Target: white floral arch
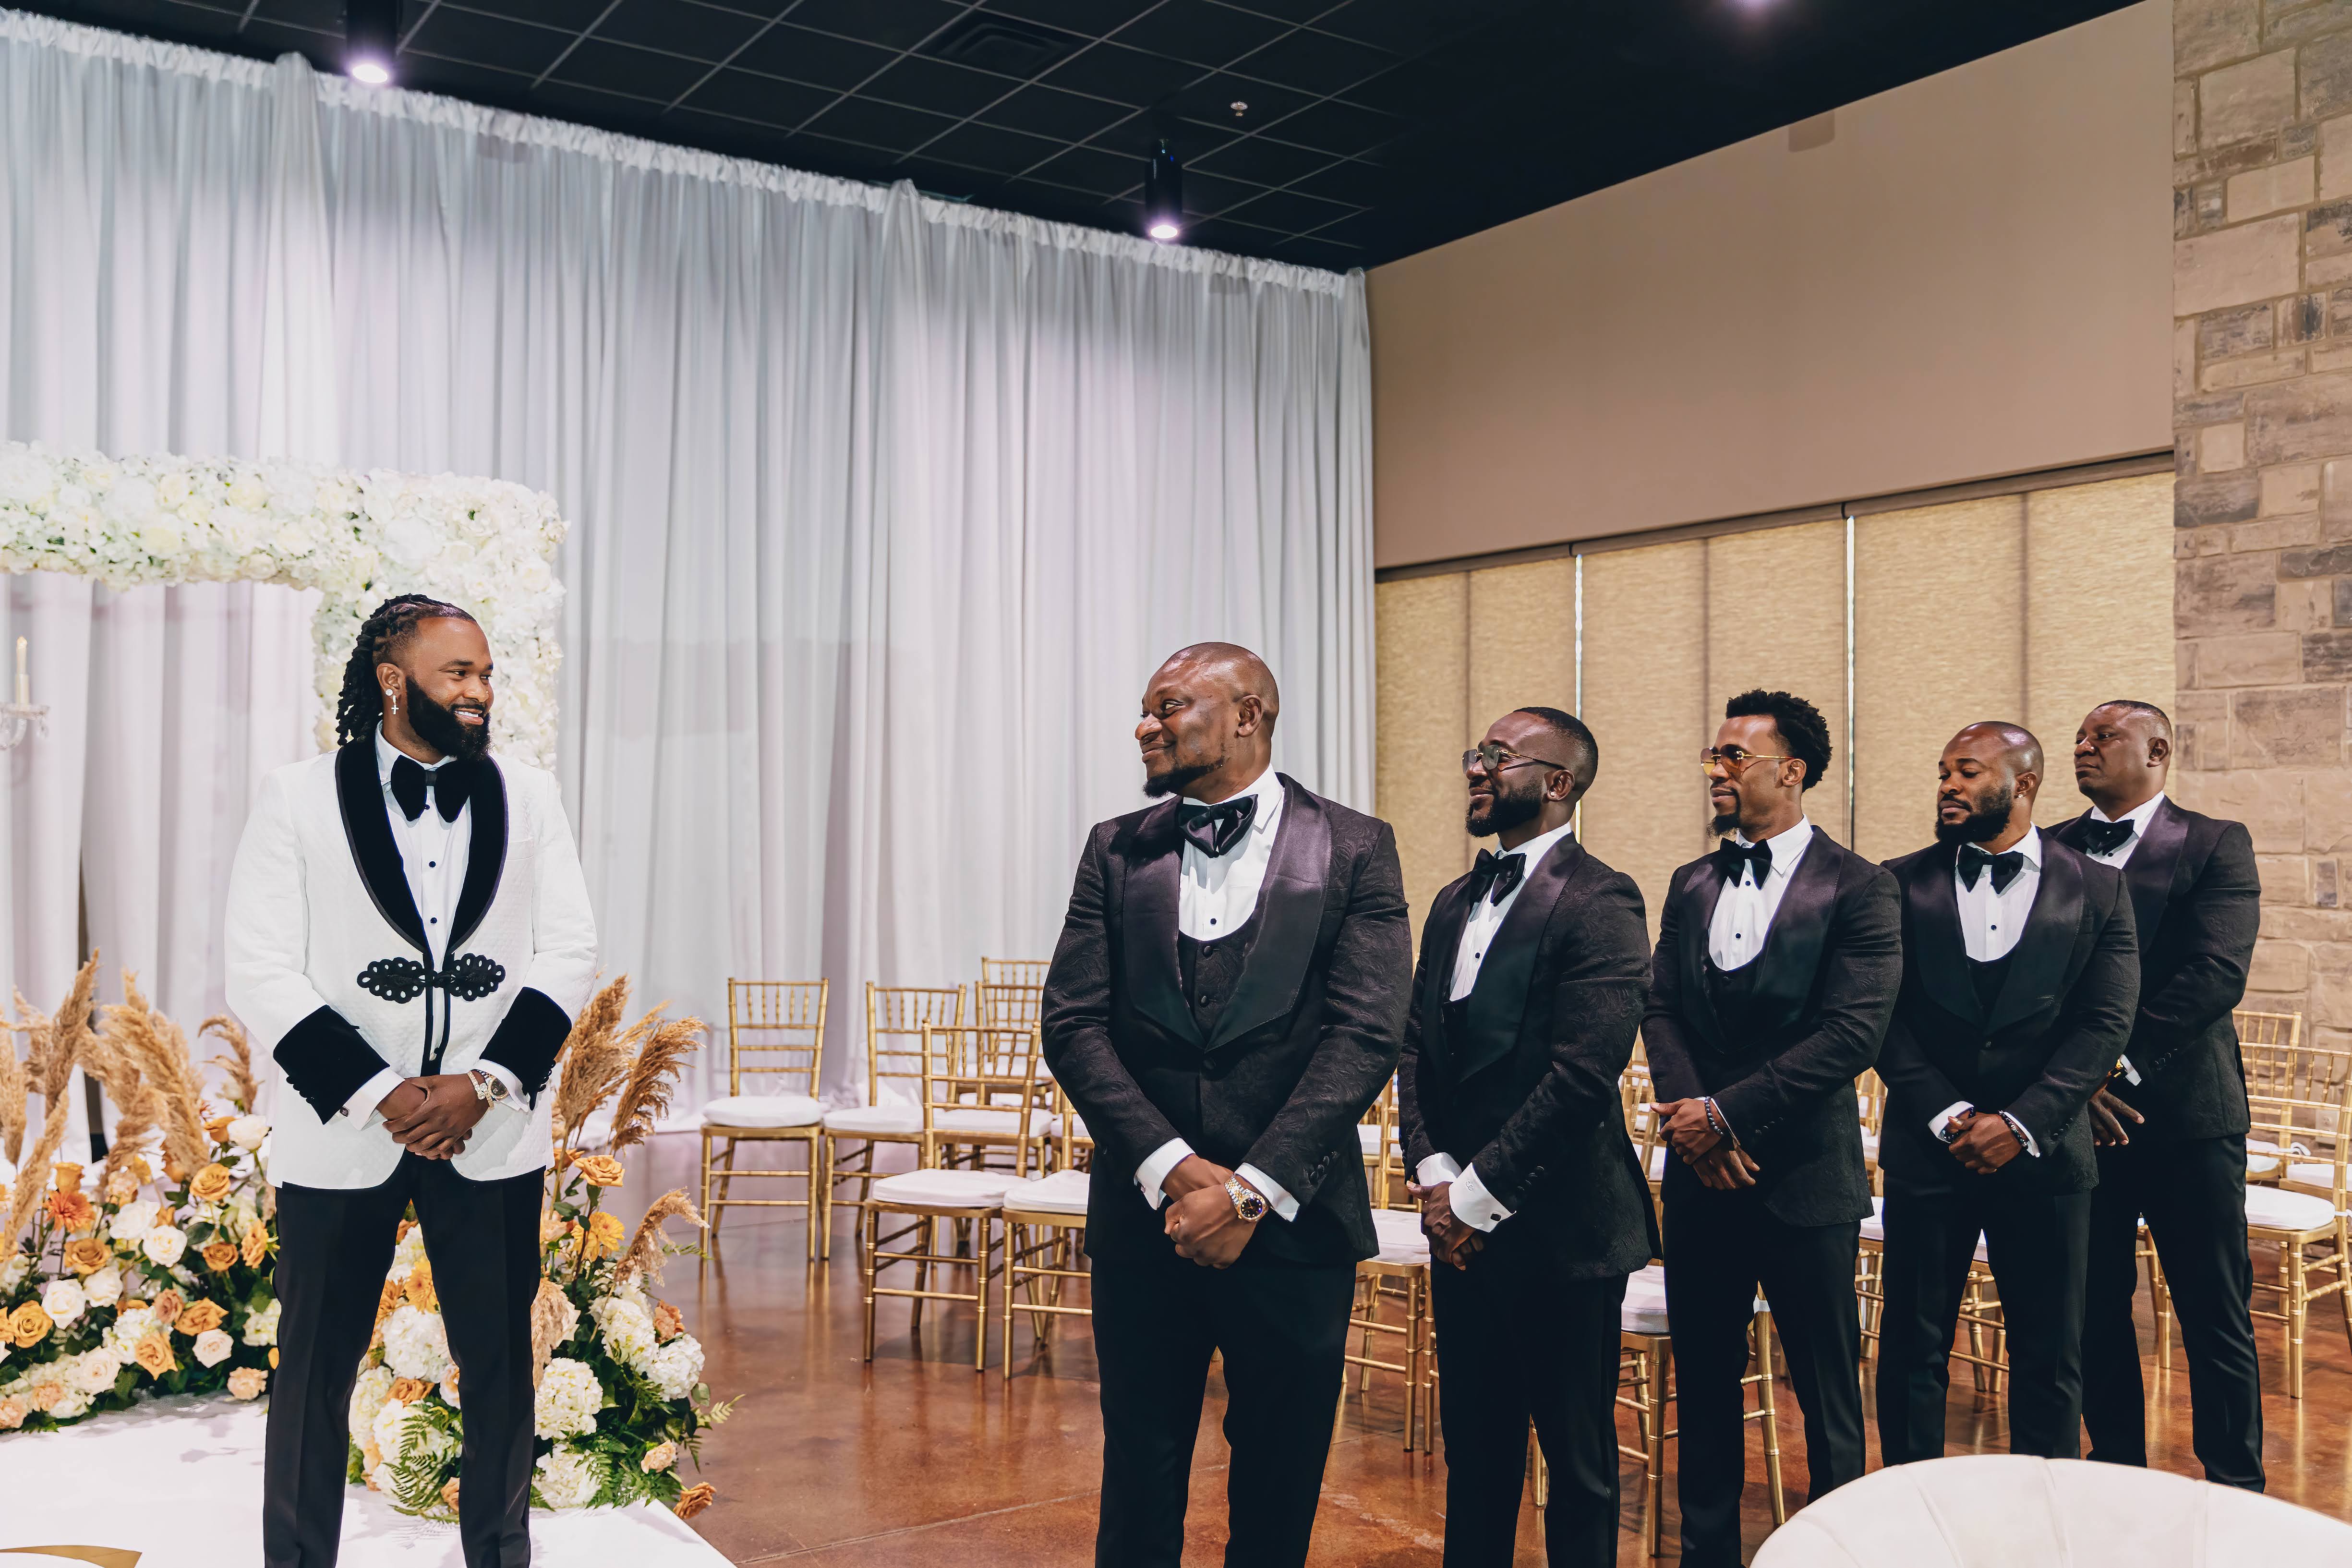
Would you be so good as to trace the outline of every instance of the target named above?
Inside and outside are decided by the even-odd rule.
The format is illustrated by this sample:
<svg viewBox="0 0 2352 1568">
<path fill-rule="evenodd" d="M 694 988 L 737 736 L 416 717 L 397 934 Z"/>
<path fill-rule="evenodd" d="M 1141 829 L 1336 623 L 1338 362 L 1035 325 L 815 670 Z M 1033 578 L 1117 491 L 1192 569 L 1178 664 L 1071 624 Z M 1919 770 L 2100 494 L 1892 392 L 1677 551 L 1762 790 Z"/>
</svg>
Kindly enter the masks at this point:
<svg viewBox="0 0 2352 1568">
<path fill-rule="evenodd" d="M 0 442 L 0 573 L 47 571 L 93 577 L 113 587 L 243 579 L 321 592 L 312 624 L 320 747 L 331 748 L 344 668 L 362 620 L 385 596 L 417 591 L 460 605 L 478 617 L 491 645 L 497 667 L 499 749 L 544 768 L 555 763 L 557 624 L 564 593 L 550 564 L 568 528 L 552 497 L 510 481 L 371 470 L 362 473 L 304 461 L 162 457 L 121 458 Z"/>
</svg>

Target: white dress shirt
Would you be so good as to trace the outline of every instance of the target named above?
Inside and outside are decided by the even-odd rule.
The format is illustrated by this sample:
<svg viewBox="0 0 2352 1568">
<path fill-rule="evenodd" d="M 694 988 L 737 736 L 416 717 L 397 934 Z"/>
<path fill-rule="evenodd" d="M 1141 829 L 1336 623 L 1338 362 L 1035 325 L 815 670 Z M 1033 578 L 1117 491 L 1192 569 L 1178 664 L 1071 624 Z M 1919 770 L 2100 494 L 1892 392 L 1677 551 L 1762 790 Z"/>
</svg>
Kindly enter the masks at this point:
<svg viewBox="0 0 2352 1568">
<path fill-rule="evenodd" d="M 1497 852 L 1524 856 L 1520 879 L 1502 900 L 1482 899 L 1471 906 L 1455 952 L 1449 1000 L 1460 1001 L 1472 994 L 1488 948 L 1514 904 L 1550 850 L 1570 835 L 1572 823 L 1536 837 L 1513 850 Z M 1454 1213 L 1475 1229 L 1488 1231 L 1513 1214 L 1490 1194 L 1474 1163 L 1465 1170 L 1450 1155 L 1437 1152 L 1422 1161 L 1415 1173 L 1420 1185 L 1454 1184 L 1449 1197 Z"/>
<path fill-rule="evenodd" d="M 2123 821 L 2132 823 L 2134 832 L 2122 844 L 2105 853 L 2084 851 L 2091 858 L 2120 869 L 2126 865 L 2145 837 L 2148 822 L 2168 797 L 2162 790 L 2119 818 L 2110 816 L 2094 804 L 2089 814 L 2092 820 L 2103 823 Z M 2118 1068 L 2128 1082 L 2137 1085 L 2142 1079 L 2126 1055 L 2118 1058 Z"/>
<path fill-rule="evenodd" d="M 433 795 L 414 822 L 406 818 L 390 786 L 394 766 L 404 755 L 383 736 L 380 723 L 374 740 L 383 801 L 411 893 L 423 924 L 434 968 L 441 968 L 469 860 L 474 804 L 469 797 L 454 820 L 445 819 Z M 404 1079 L 389 1067 L 362 1087 L 343 1107 L 343 1114 L 362 1118 L 373 1113 L 382 1100 Z M 510 1096 L 520 1099 L 521 1087 L 510 1071 L 486 1061 L 479 1068 L 503 1081 Z M 430 774 L 448 763 L 446 757 L 438 764 L 415 763 Z"/>
<path fill-rule="evenodd" d="M 1188 838 L 1182 842 L 1180 878 L 1179 931 L 1198 942 L 1216 942 L 1245 924 L 1254 913 L 1270 862 L 1286 795 L 1278 775 L 1270 768 L 1232 799 L 1250 795 L 1257 799 L 1252 821 L 1243 838 L 1223 856 L 1208 856 Z M 1155 1210 L 1165 1201 L 1164 1180 L 1194 1150 L 1180 1136 L 1167 1142 L 1141 1163 L 1134 1179 Z M 1286 1221 L 1296 1219 L 1299 1205 L 1288 1191 L 1254 1165 L 1244 1163 L 1234 1173 L 1265 1197 L 1272 1211 Z M 1179 805 L 1208 805 L 1188 796 Z"/>
<path fill-rule="evenodd" d="M 2023 856 L 2023 864 L 2005 889 L 1996 891 L 1991 868 L 1983 869 L 1972 889 L 1955 873 L 1958 910 L 1967 957 L 1978 963 L 1991 963 L 2011 954 L 2021 937 L 2038 894 L 2043 852 L 2039 827 L 2029 826 L 2026 836 L 2011 847 Z M 1953 1117 L 1974 1109 L 1969 1101 L 1958 1100 L 1930 1120 L 1930 1130 L 1939 1137 Z M 2028 1155 L 2039 1157 L 2038 1145 L 2021 1121 L 2004 1111 L 2003 1115 Z"/>
<path fill-rule="evenodd" d="M 1746 966 L 1761 952 L 1776 912 L 1815 831 L 1809 819 L 1801 816 L 1797 824 L 1765 841 L 1771 857 L 1769 872 L 1759 886 L 1752 863 L 1743 865 L 1739 882 L 1725 886 L 1717 899 L 1709 927 L 1708 953 L 1717 969 L 1727 972 Z M 1733 834 L 1734 842 L 1744 849 L 1753 843 L 1742 834 Z"/>
</svg>

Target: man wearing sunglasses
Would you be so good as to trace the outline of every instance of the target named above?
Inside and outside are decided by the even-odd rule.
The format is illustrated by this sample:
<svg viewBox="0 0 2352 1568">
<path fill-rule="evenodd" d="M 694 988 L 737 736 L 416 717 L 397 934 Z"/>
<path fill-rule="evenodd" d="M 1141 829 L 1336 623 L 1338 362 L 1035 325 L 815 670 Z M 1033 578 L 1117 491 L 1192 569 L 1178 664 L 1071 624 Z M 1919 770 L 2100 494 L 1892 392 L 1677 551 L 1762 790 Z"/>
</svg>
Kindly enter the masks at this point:
<svg viewBox="0 0 2352 1568">
<path fill-rule="evenodd" d="M 1811 1499 L 1862 1475 L 1865 1461 L 1854 1273 L 1860 1222 L 1873 1213 L 1853 1080 L 1874 1063 L 1896 1000 L 1901 971 L 1899 900 L 1892 875 L 1826 837 L 1805 815 L 1802 797 L 1822 778 L 1832 757 L 1828 725 L 1811 703 L 1785 692 L 1754 689 L 1734 697 L 1702 763 L 1720 847 L 1674 874 L 1663 909 L 1643 1030 L 1669 1152 L 1663 1173 L 1667 1302 L 1678 1376 L 1682 1552 L 1688 1568 L 1737 1568 L 1746 1461 L 1743 1387 L 1759 1288 L 1769 1302 L 1804 1423 Z"/>
<path fill-rule="evenodd" d="M 1613 1414 L 1626 1276 L 1645 1265 L 1658 1247 L 1649 1193 L 1624 1127 L 1617 1089 L 1638 1029 L 1648 942 L 1637 886 L 1583 849 L 1570 833 L 1573 811 L 1597 773 L 1598 745 L 1580 720 L 1538 706 L 1507 713 L 1463 759 L 1469 834 L 1499 841 L 1431 904 L 1398 1078 L 1402 1144 L 1430 1244 L 1448 1476 L 1444 1562 L 1451 1568 L 1512 1563 L 1531 1419 L 1551 1472 L 1545 1543 L 1553 1568 L 1615 1563 L 1619 1469 Z"/>
</svg>

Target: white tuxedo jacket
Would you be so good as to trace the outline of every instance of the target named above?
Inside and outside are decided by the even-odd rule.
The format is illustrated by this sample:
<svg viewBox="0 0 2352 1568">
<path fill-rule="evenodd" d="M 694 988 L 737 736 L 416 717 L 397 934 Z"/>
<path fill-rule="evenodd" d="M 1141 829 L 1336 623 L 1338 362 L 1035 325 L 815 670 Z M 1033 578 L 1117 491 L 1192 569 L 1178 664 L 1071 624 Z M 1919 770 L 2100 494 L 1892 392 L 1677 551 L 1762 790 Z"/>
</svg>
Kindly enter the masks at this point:
<svg viewBox="0 0 2352 1568">
<path fill-rule="evenodd" d="M 556 1056 L 595 978 L 596 938 L 576 848 L 551 775 L 495 756 L 477 765 L 469 858 L 441 970 L 436 973 L 388 818 L 372 734 L 340 751 L 278 768 L 266 778 L 231 871 L 226 933 L 227 1003 L 273 1059 L 289 1092 L 277 1095 L 270 1162 L 272 1182 L 323 1188 L 369 1188 L 391 1177 L 403 1152 L 377 1115 L 344 1113 L 344 1102 L 387 1067 L 405 1075 L 466 1071 L 485 1059 L 505 1067 L 528 1091 L 522 1101 L 487 1110 L 454 1163 L 460 1175 L 487 1182 L 542 1170 L 551 1157 L 549 1076 Z"/>
</svg>

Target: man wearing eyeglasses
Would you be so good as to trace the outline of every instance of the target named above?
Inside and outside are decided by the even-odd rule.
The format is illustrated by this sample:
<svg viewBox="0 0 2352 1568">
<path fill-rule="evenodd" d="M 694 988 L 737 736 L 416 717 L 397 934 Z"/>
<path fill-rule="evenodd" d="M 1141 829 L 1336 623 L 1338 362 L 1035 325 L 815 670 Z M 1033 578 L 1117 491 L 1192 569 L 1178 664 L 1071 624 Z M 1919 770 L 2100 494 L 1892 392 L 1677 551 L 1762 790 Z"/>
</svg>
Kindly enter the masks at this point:
<svg viewBox="0 0 2352 1568">
<path fill-rule="evenodd" d="M 1854 1274 L 1860 1222 L 1873 1212 L 1853 1080 L 1875 1060 L 1901 979 L 1899 905 L 1892 875 L 1832 840 L 1805 816 L 1803 797 L 1824 776 L 1833 754 L 1827 724 L 1811 703 L 1785 692 L 1755 689 L 1730 699 L 1713 745 L 1700 754 L 1720 847 L 1674 874 L 1663 910 L 1643 1030 L 1669 1154 L 1663 1173 L 1667 1304 L 1678 1377 L 1682 1552 L 1690 1568 L 1737 1568 L 1746 1461 L 1743 1379 L 1759 1287 L 1769 1303 L 1804 1422 L 1811 1498 L 1861 1476 L 1865 1463 Z"/>
<path fill-rule="evenodd" d="M 1222 1352 L 1227 1401 L 1229 1561 L 1279 1568 L 1306 1562 L 1342 1377 L 1356 1264 L 1379 1250 L 1356 1126 L 1393 1073 L 1400 1049 L 1412 941 L 1391 827 L 1313 794 L 1269 768 L 1279 694 L 1265 665 L 1245 648 L 1213 642 L 1180 650 L 1151 677 L 1136 731 L 1150 807 L 1099 824 L 1089 835 L 1042 1000 L 1043 1052 L 1096 1141 L 1086 1229 L 1105 1443 L 1096 1562 L 1122 1568 L 1179 1564 L 1195 1440 L 1211 1354 Z"/>
<path fill-rule="evenodd" d="M 1512 1563 L 1531 1419 L 1551 1472 L 1545 1542 L 1553 1567 L 1614 1563 L 1618 1510 L 1615 1396 L 1625 1277 L 1646 1264 L 1658 1246 L 1647 1186 L 1623 1125 L 1617 1084 L 1631 1057 L 1644 988 L 1646 933 L 1639 889 L 1576 843 L 1571 816 L 1598 773 L 1598 745 L 1580 721 L 1557 709 L 1532 706 L 1504 715 L 1464 757 L 1469 835 L 1499 841 L 1432 902 L 1398 1077 L 1401 1140 L 1430 1245 L 1447 1468 L 1445 1563 L 1454 1568 Z"/>
<path fill-rule="evenodd" d="M 1934 845 L 1888 863 L 1903 889 L 1904 980 L 1879 1066 L 1890 1089 L 1880 1143 L 1885 1184 L 1884 1312 L 1875 1396 L 1883 1460 L 1891 1466 L 1943 1454 L 1951 1343 L 1970 1262 L 1982 1237 L 1998 1289 L 2007 1352 L 2011 1452 L 2068 1459 L 2079 1451 L 2087 1237 L 2097 1170 L 2088 1104 L 2126 1047 L 2140 982 L 2132 902 L 2122 874 L 2039 832 L 2031 817 L 2044 772 L 2040 742 L 2019 725 L 1987 721 L 1966 727 L 1947 744 L 1940 762 Z"/>
</svg>

